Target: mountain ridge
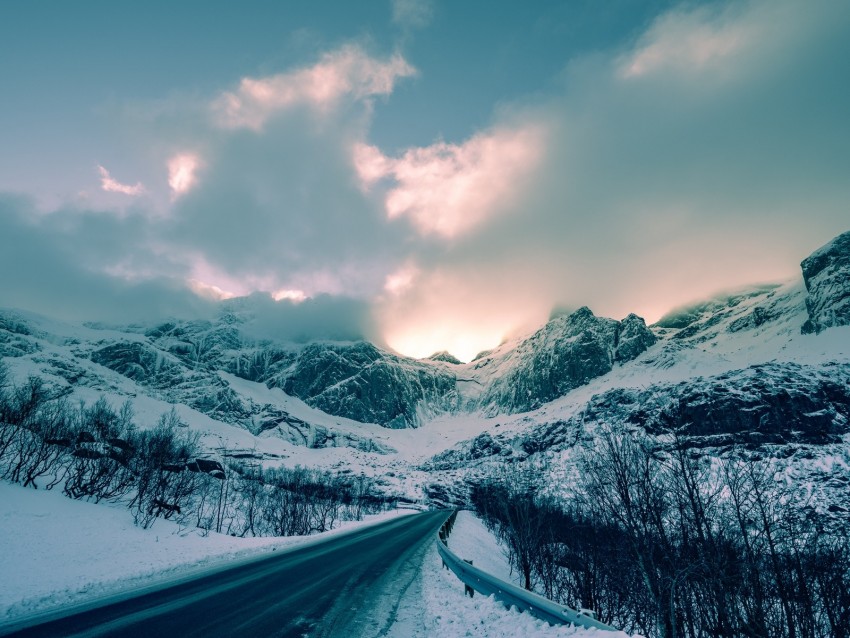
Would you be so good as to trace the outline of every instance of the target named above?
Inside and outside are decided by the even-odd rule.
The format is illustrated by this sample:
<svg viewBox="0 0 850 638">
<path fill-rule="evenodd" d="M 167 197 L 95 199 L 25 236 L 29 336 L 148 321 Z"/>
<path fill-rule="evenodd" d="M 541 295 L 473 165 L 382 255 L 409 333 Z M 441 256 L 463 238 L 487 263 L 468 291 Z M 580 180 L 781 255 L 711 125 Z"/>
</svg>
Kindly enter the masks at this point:
<svg viewBox="0 0 850 638">
<path fill-rule="evenodd" d="M 23 311 L 0 311 L 0 354 L 18 380 L 39 375 L 60 394 L 89 402 L 103 394 L 118 404 L 128 398 L 152 416 L 175 404 L 185 420 L 201 430 L 209 448 L 224 456 L 237 454 L 264 462 L 317 463 L 342 470 L 378 472 L 390 491 L 421 497 L 436 485 L 463 484 L 482 463 L 523 462 L 532 457 L 563 455 L 594 433 L 579 425 L 600 414 L 618 427 L 639 428 L 658 435 L 664 427 L 684 429 L 694 449 L 723 455 L 730 445 L 777 451 L 793 461 L 801 449 L 842 450 L 847 429 L 847 364 L 850 359 L 850 317 L 846 311 L 848 244 L 845 240 L 830 242 L 816 252 L 820 269 L 809 268 L 802 281 L 742 289 L 675 310 L 650 327 L 634 314 L 619 321 L 594 315 L 588 307 L 555 315 L 534 333 L 503 344 L 467 363 L 454 362 L 447 352 L 416 361 L 364 341 L 281 342 L 249 335 L 250 312 L 225 312 L 219 320 L 170 321 L 124 327 L 64 323 Z M 640 421 L 636 405 L 654 402 L 660 407 Z M 821 329 L 807 333 L 803 326 L 815 320 Z M 760 416 L 755 420 L 735 419 L 738 412 Z M 759 391 L 759 377 L 772 382 Z"/>
</svg>

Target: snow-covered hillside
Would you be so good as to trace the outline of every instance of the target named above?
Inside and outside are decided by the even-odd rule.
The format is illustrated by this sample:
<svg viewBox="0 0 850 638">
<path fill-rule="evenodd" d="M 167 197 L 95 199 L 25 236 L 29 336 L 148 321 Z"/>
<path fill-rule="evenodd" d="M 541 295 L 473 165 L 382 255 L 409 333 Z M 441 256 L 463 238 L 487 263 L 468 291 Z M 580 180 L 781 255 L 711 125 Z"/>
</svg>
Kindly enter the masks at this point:
<svg viewBox="0 0 850 638">
<path fill-rule="evenodd" d="M 159 521 L 153 529 L 142 529 L 134 525 L 125 507 L 93 504 L 69 499 L 57 491 L 37 491 L 0 482 L 0 500 L 3 504 L 0 529 L 4 550 L 0 556 L 0 569 L 5 576 L 0 583 L 0 623 L 57 607 L 107 599 L 143 586 L 159 585 L 264 556 L 271 552 L 321 541 L 341 533 L 413 512 L 398 510 L 369 516 L 363 521 L 346 521 L 333 530 L 311 537 L 258 537 L 238 538 L 179 525 L 172 521 Z"/>
<path fill-rule="evenodd" d="M 249 302 L 224 304 L 217 321 L 169 321 L 147 326 L 75 325 L 17 310 L 0 310 L 0 355 L 13 387 L 37 376 L 53 396 L 91 405 L 103 398 L 116 409 L 129 400 L 137 428 L 151 428 L 172 409 L 187 432 L 198 433 L 204 458 L 265 468 L 306 466 L 349 477 L 367 476 L 372 490 L 381 498 L 401 497 L 436 504 L 465 502 L 472 486 L 504 464 L 524 463 L 538 469 L 539 484 L 552 495 L 569 495 L 581 450 L 594 448 L 597 433 L 611 427 L 655 437 L 661 445 L 675 431 L 695 455 L 718 458 L 730 452 L 772 462 L 779 475 L 809 495 L 811 507 L 839 522 L 847 519 L 846 493 L 850 480 L 850 277 L 850 234 L 844 234 L 803 262 L 804 279 L 738 290 L 673 311 L 651 327 L 634 314 L 620 321 L 595 316 L 588 308 L 555 317 L 533 334 L 507 342 L 465 364 L 442 352 L 424 360 L 412 360 L 365 342 L 280 343 L 253 337 Z M 483 619 L 503 613 L 484 601 L 475 605 Z M 221 541 L 212 553 L 227 552 L 246 544 Z M 32 490 L 14 489 L 17 503 Z M 442 604 L 434 598 L 431 611 L 439 615 Z M 47 589 L 26 596 L 52 596 Z"/>
<path fill-rule="evenodd" d="M 0 312 L 0 354 L 18 383 L 31 374 L 43 378 L 56 393 L 91 403 L 103 395 L 115 406 L 131 399 L 141 426 L 151 425 L 174 405 L 182 421 L 200 433 L 209 454 L 272 465 L 305 465 L 376 477 L 378 489 L 395 496 L 445 498 L 486 463 L 522 460 L 540 453 L 561 459 L 567 470 L 570 447 L 592 436 L 593 423 L 616 423 L 655 432 L 671 427 L 683 428 L 695 447 L 716 450 L 738 442 L 755 449 L 778 449 L 788 459 L 842 458 L 847 430 L 850 330 L 847 309 L 849 250 L 846 233 L 803 262 L 806 279 L 735 291 L 674 311 L 649 328 L 634 314 L 621 321 L 598 317 L 586 308 L 554 318 L 534 334 L 504 344 L 464 365 L 444 352 L 425 360 L 412 360 L 363 342 L 282 343 L 253 337 L 249 299 L 224 301 L 217 321 L 169 321 L 147 326 L 71 325 L 15 309 Z M 815 320 L 820 331 L 802 330 Z"/>
</svg>

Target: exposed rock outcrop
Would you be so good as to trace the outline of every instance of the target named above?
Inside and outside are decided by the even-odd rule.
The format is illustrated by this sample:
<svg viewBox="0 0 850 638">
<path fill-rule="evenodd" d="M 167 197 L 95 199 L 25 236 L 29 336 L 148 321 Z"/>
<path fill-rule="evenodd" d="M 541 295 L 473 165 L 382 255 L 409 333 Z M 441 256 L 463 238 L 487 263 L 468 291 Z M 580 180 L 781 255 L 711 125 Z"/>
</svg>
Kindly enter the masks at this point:
<svg viewBox="0 0 850 638">
<path fill-rule="evenodd" d="M 455 399 L 456 377 L 441 367 L 401 358 L 381 350 L 366 341 L 351 344 L 313 343 L 305 347 L 282 380 L 275 380 L 286 393 L 299 397 L 312 406 L 337 416 L 342 416 L 363 422 L 373 422 L 392 428 L 415 427 L 419 422 L 420 410 L 439 410 L 451 408 Z"/>
<path fill-rule="evenodd" d="M 688 448 L 720 451 L 733 445 L 760 451 L 769 449 L 788 456 L 801 447 L 839 444 L 850 430 L 850 365 L 836 365 L 826 368 L 786 363 L 759 365 L 704 378 L 700 377 L 676 384 L 658 384 L 645 389 L 617 388 L 593 396 L 579 413 L 570 419 L 539 423 L 520 433 L 507 435 L 485 432 L 433 457 L 421 466 L 427 470 L 452 470 L 489 462 L 516 462 L 540 452 L 558 452 L 574 447 L 582 437 L 592 440 L 594 428 L 640 429 L 651 435 L 662 437 L 676 432 Z"/>
<path fill-rule="evenodd" d="M 483 358 L 475 365 L 479 368 L 489 365 L 499 369 L 499 374 L 494 375 L 480 402 L 492 412 L 518 412 L 536 408 L 610 371 L 615 364 L 630 361 L 656 342 L 656 338 L 640 317 L 632 314 L 622 321 L 595 316 L 589 308 L 583 307 L 569 315 L 556 317 L 514 349 L 502 355 L 500 360 Z"/>
<path fill-rule="evenodd" d="M 644 319 L 632 313 L 619 323 L 615 351 L 615 361 L 620 364 L 633 360 L 653 345 L 656 341 L 656 337 L 646 326 Z"/>
<path fill-rule="evenodd" d="M 802 327 L 802 333 L 818 333 L 827 328 L 835 326 L 850 325 L 850 232 L 846 232 L 813 253 L 801 263 L 805 285 L 808 292 L 806 303 L 809 318 Z"/>
<path fill-rule="evenodd" d="M 453 364 L 454 365 L 460 365 L 463 363 L 449 352 L 444 350 L 435 353 L 428 357 L 427 359 L 432 361 L 436 361 Z"/>
</svg>

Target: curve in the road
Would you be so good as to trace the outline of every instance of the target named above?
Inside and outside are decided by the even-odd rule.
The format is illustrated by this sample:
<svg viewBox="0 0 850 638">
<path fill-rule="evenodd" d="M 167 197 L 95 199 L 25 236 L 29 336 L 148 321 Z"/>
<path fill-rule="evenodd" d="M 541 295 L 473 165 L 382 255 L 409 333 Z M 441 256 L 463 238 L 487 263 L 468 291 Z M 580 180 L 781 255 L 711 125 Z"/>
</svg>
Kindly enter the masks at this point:
<svg viewBox="0 0 850 638">
<path fill-rule="evenodd" d="M 419 568 L 426 548 L 449 512 L 429 512 L 403 517 L 317 543 L 124 600 L 23 628 L 11 628 L 10 636 L 119 636 L 136 637 L 195 636 L 209 638 L 218 636 L 285 637 L 379 636 L 384 630 L 405 589 Z"/>
</svg>

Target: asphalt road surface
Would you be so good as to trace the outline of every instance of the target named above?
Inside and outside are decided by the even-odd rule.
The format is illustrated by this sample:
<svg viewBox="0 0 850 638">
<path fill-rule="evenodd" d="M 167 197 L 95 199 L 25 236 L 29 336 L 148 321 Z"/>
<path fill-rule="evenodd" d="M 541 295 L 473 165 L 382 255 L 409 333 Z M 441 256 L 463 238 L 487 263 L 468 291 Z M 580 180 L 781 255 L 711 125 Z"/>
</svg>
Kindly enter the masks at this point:
<svg viewBox="0 0 850 638">
<path fill-rule="evenodd" d="M 306 547 L 285 552 L 116 602 L 64 616 L 55 615 L 45 622 L 25 628 L 0 628 L 0 635 L 25 636 L 118 636 L 156 638 L 195 636 L 262 637 L 268 636 L 365 638 L 381 636 L 393 622 L 399 602 L 408 586 L 414 581 L 428 547 L 449 512 L 428 512 L 399 518 Z"/>
</svg>

